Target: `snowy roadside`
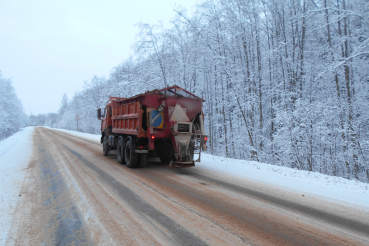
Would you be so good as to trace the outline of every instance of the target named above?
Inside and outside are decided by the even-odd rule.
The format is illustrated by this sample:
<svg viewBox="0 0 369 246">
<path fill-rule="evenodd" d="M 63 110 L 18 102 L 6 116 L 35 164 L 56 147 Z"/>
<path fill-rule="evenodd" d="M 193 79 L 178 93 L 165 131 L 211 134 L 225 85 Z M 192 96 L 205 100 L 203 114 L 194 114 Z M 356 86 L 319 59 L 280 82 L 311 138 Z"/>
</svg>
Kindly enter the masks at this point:
<svg viewBox="0 0 369 246">
<path fill-rule="evenodd" d="M 294 191 L 303 194 L 310 194 L 321 198 L 354 206 L 360 206 L 366 209 L 369 209 L 369 184 L 357 181 L 345 179 L 341 177 L 336 177 L 330 176 L 316 172 L 310 172 L 272 165 L 253 161 L 237 160 L 204 154 L 201 163 L 196 165 L 206 168 L 230 174 L 236 176 L 245 178 L 276 187 Z"/>
<path fill-rule="evenodd" d="M 360 206 L 369 210 L 369 184 L 353 180 L 349 180 L 339 177 L 335 177 L 315 172 L 302 171 L 253 161 L 238 160 L 214 156 L 209 154 L 202 154 L 201 162 L 195 165 L 199 167 L 233 175 L 238 177 L 245 178 L 276 187 L 291 190 L 305 194 L 310 194 L 338 202 L 341 202 L 347 205 Z M 100 135 L 91 134 L 61 129 L 54 129 L 94 140 L 100 141 Z"/>
<path fill-rule="evenodd" d="M 26 171 L 32 152 L 32 139 L 33 127 L 27 127 L 8 138 L 0 141 L 0 245 L 4 245 L 11 226 L 13 214 L 17 204 L 21 187 L 22 187 L 23 181 L 26 175 Z"/>
</svg>

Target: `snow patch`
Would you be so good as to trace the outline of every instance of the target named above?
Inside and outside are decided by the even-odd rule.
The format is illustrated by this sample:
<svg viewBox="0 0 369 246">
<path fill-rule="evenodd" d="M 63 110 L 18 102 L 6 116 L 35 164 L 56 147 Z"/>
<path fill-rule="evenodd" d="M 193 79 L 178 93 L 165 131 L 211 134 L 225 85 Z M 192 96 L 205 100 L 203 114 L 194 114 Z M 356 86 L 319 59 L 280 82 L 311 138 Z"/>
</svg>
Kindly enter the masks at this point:
<svg viewBox="0 0 369 246">
<path fill-rule="evenodd" d="M 11 226 L 13 214 L 20 196 L 20 191 L 26 174 L 26 170 L 32 153 L 32 139 L 33 127 L 27 127 L 0 142 L 0 245 L 5 245 L 6 240 Z"/>
<path fill-rule="evenodd" d="M 80 132 L 71 130 L 68 130 L 56 128 L 45 127 L 48 128 L 52 130 L 56 130 L 67 133 L 77 136 L 93 140 L 100 141 L 101 135 L 99 135 L 87 133 Z"/>
<path fill-rule="evenodd" d="M 245 178 L 276 187 L 276 186 L 287 190 L 291 190 L 302 194 L 309 194 L 318 196 L 333 201 L 345 203 L 347 205 L 360 206 L 369 208 L 369 184 L 354 180 L 350 180 L 340 177 L 334 177 L 319 173 L 293 169 L 269 164 L 252 161 L 238 160 L 214 156 L 209 154 L 202 154 L 201 162 L 195 165 L 200 167 L 230 174 L 239 177 Z"/>
</svg>

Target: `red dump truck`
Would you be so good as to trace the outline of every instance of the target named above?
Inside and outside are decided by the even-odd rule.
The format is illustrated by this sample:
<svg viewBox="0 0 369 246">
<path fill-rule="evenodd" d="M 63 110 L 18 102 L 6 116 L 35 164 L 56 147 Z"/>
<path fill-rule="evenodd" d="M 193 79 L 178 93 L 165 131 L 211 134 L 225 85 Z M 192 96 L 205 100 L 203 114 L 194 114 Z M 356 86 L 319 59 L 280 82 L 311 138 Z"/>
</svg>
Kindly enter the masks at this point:
<svg viewBox="0 0 369 246">
<path fill-rule="evenodd" d="M 204 129 L 204 115 L 202 111 L 202 104 L 204 100 L 176 85 L 162 89 L 146 92 L 130 98 L 110 97 L 102 114 L 102 109 L 97 109 L 98 119 L 101 119 L 101 142 L 103 145 L 103 153 L 106 157 L 110 150 L 116 150 L 117 158 L 118 162 L 130 168 L 144 167 L 148 157 L 159 157 L 162 163 L 170 163 L 169 167 L 186 167 L 195 166 L 194 162 L 200 162 L 201 150 L 206 150 L 207 136 Z"/>
</svg>

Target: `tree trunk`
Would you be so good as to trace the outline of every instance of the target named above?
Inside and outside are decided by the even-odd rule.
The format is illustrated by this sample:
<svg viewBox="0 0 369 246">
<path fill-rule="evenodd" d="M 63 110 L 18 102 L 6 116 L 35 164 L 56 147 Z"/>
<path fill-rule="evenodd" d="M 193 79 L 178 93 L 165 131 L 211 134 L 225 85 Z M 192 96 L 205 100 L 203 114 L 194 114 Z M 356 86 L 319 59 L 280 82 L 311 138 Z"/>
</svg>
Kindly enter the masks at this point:
<svg viewBox="0 0 369 246">
<path fill-rule="evenodd" d="M 356 137 L 355 131 L 353 125 L 354 118 L 353 117 L 354 114 L 353 109 L 351 93 L 350 78 L 350 71 L 348 63 L 350 61 L 346 60 L 346 62 L 344 66 L 345 80 L 346 84 L 347 98 L 349 110 L 348 118 L 348 122 L 350 133 L 350 138 L 352 151 L 353 165 L 353 174 L 356 180 L 358 180 L 358 170 L 359 172 L 358 160 L 356 142 L 357 142 Z M 345 16 L 344 20 L 343 18 L 344 24 L 344 34 L 345 38 L 344 45 L 344 58 L 348 59 L 349 55 L 348 44 L 348 33 L 347 16 Z M 344 11 L 346 9 L 345 4 L 345 0 L 343 0 L 343 7 Z"/>
</svg>

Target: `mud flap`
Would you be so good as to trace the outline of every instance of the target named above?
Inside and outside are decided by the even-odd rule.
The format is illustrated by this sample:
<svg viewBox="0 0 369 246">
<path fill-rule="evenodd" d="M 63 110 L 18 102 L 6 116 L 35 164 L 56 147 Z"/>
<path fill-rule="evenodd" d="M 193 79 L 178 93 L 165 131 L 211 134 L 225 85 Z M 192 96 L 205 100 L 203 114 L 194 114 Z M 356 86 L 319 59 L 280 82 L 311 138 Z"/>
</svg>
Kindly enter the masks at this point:
<svg viewBox="0 0 369 246">
<path fill-rule="evenodd" d="M 191 167 L 195 166 L 195 163 L 193 162 L 185 162 L 171 161 L 169 167 L 172 168 L 184 168 Z"/>
</svg>

